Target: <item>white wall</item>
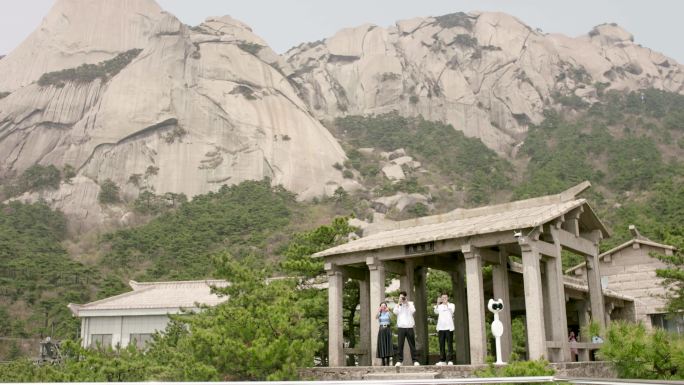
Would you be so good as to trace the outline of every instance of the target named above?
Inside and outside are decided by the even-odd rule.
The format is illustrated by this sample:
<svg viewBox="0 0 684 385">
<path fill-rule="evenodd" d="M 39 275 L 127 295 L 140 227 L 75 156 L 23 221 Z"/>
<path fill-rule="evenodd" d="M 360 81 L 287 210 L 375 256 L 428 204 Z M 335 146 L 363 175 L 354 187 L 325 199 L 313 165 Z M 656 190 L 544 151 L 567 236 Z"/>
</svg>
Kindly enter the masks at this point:
<svg viewBox="0 0 684 385">
<path fill-rule="evenodd" d="M 141 334 L 151 334 L 157 331 L 163 331 L 169 321 L 168 315 L 150 315 L 148 316 L 121 316 L 99 317 L 84 317 L 82 320 L 82 330 L 83 346 L 88 347 L 91 342 L 91 336 L 95 334 L 112 334 L 112 346 L 114 347 L 118 344 L 125 347 L 130 341 L 130 334 L 140 333 Z"/>
</svg>

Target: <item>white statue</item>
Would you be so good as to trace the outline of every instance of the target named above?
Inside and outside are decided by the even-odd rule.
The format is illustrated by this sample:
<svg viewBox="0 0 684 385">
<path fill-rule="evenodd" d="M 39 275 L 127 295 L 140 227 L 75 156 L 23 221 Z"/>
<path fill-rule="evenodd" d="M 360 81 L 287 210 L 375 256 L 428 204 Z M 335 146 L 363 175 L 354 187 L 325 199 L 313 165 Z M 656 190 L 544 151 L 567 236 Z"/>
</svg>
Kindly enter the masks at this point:
<svg viewBox="0 0 684 385">
<path fill-rule="evenodd" d="M 502 299 L 490 299 L 488 302 L 488 308 L 494 315 L 494 319 L 491 325 L 491 329 L 492 333 L 495 338 L 496 356 L 496 360 L 495 365 L 505 365 L 506 363 L 502 361 L 501 352 L 501 337 L 504 331 L 503 324 L 499 318 L 499 313 L 504 307 Z"/>
</svg>

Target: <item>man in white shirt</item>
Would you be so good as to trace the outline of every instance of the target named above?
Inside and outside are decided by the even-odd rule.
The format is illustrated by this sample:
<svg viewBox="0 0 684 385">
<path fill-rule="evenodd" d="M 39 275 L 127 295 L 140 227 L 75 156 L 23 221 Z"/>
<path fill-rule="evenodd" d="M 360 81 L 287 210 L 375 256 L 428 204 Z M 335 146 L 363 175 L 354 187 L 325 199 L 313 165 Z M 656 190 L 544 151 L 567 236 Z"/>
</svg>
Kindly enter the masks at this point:
<svg viewBox="0 0 684 385">
<path fill-rule="evenodd" d="M 415 345 L 415 337 L 414 330 L 415 322 L 413 316 L 416 310 L 413 302 L 408 301 L 406 291 L 401 291 L 398 304 L 394 307 L 393 312 L 397 317 L 398 341 L 398 360 L 395 366 L 400 366 L 403 364 L 404 344 L 404 339 L 408 340 L 411 357 L 414 363 L 414 366 L 419 366 Z"/>
<path fill-rule="evenodd" d="M 453 365 L 453 338 L 454 324 L 453 317 L 455 310 L 455 305 L 448 302 L 448 294 L 444 293 L 437 299 L 437 305 L 434 306 L 434 313 L 438 315 L 437 327 L 436 328 L 438 332 L 440 352 L 440 361 L 435 365 L 444 365 L 447 360 L 445 345 L 445 342 L 448 346 L 448 365 Z"/>
</svg>

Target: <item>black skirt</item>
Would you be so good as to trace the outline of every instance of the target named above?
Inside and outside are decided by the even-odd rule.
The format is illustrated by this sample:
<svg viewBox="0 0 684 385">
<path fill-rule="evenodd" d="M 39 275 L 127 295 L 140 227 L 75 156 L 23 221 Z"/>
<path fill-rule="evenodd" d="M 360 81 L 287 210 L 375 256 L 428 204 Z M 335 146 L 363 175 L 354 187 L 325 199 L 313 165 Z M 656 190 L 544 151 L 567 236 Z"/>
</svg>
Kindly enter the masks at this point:
<svg viewBox="0 0 684 385">
<path fill-rule="evenodd" d="M 383 358 L 390 357 L 394 355 L 393 348 L 391 327 L 386 327 L 380 326 L 378 334 L 377 343 L 377 358 Z"/>
</svg>

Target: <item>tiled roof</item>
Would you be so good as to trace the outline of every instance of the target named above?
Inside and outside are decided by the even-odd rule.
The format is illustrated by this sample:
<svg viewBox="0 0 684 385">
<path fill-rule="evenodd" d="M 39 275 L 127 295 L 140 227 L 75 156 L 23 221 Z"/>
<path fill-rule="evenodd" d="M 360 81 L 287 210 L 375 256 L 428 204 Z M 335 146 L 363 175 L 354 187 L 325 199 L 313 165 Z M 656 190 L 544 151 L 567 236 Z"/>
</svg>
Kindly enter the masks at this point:
<svg viewBox="0 0 684 385">
<path fill-rule="evenodd" d="M 662 249 L 667 250 L 675 251 L 677 249 L 674 246 L 662 244 L 650 240 L 648 239 L 642 238 L 640 239 L 632 239 L 603 253 L 599 255 L 599 260 L 603 260 L 606 256 L 615 254 L 617 252 L 631 246 L 636 243 Z M 566 270 L 565 273 L 569 274 L 581 268 L 586 266 L 586 262 L 583 262 Z"/>
<path fill-rule="evenodd" d="M 423 222 L 434 222 L 427 224 L 412 226 L 379 232 L 314 254 L 315 257 L 320 257 L 411 244 L 442 240 L 503 231 L 529 228 L 541 225 L 587 203 L 584 199 L 574 199 L 566 202 L 553 202 L 525 207 L 502 208 L 501 210 L 492 210 L 492 206 L 485 210 L 477 209 L 456 211 L 445 215 L 422 218 Z M 417 221 L 404 221 L 408 223 Z M 402 222 L 398 222 L 400 228 Z"/>
<path fill-rule="evenodd" d="M 211 293 L 211 286 L 224 287 L 228 284 L 223 280 L 202 280 L 200 281 L 153 282 L 140 282 L 130 281 L 129 285 L 134 289 L 132 291 L 86 304 L 82 305 L 70 304 L 69 307 L 76 316 L 83 311 L 116 310 L 151 309 L 164 309 L 195 308 L 199 304 L 213 306 L 225 301 L 228 297 L 221 297 Z"/>
</svg>

